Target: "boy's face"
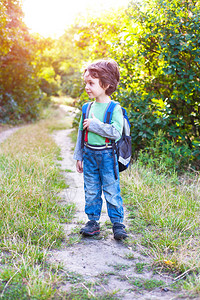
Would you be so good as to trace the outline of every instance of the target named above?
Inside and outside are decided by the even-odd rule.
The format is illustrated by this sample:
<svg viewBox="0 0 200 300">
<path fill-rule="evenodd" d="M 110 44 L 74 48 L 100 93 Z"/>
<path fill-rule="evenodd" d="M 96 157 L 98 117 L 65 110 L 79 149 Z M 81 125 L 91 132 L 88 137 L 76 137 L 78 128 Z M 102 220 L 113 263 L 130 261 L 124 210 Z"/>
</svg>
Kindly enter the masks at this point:
<svg viewBox="0 0 200 300">
<path fill-rule="evenodd" d="M 101 87 L 99 80 L 99 78 L 95 78 L 91 77 L 90 73 L 87 70 L 84 75 L 84 79 L 86 86 L 85 84 L 85 89 L 90 99 L 96 98 L 97 100 L 101 98 L 101 97 L 106 95 L 105 92 L 107 88 L 105 89 Z"/>
</svg>

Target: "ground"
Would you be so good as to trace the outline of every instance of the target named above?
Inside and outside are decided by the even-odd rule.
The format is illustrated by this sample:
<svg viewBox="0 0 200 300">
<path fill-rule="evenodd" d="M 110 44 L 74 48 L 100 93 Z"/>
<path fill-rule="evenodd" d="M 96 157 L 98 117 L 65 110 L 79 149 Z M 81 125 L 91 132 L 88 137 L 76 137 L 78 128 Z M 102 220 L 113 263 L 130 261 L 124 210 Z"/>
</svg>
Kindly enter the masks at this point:
<svg viewBox="0 0 200 300">
<path fill-rule="evenodd" d="M 147 256 L 137 243 L 137 238 L 133 233 L 129 233 L 130 238 L 135 241 L 135 247 L 129 245 L 128 241 L 124 242 L 114 240 L 111 225 L 108 218 L 105 203 L 104 204 L 100 224 L 102 229 L 100 236 L 92 238 L 85 238 L 80 236 L 79 231 L 83 224 L 87 222 L 87 218 L 84 212 L 84 192 L 83 175 L 76 172 L 75 165 L 73 158 L 73 145 L 69 136 L 71 129 L 55 131 L 53 137 L 58 146 L 60 147 L 62 160 L 59 160 L 61 170 L 65 175 L 68 188 L 60 193 L 61 203 L 74 202 L 77 210 L 73 221 L 69 224 L 63 225 L 66 235 L 66 240 L 60 249 L 50 251 L 49 260 L 53 263 L 60 263 L 66 274 L 66 280 L 57 288 L 63 291 L 70 293 L 72 288 L 80 288 L 92 297 L 102 295 L 109 294 L 110 297 L 100 299 L 111 299 L 111 295 L 117 299 L 122 299 L 126 300 L 133 299 L 188 299 L 190 298 L 178 296 L 176 292 L 171 289 L 172 278 L 159 274 L 154 273 L 151 258 Z M 0 133 L 0 143 L 2 141 L 19 128 L 13 128 Z M 125 224 L 128 231 L 128 217 L 125 210 Z M 80 299 L 84 299 L 83 298 L 80 290 Z"/>
</svg>

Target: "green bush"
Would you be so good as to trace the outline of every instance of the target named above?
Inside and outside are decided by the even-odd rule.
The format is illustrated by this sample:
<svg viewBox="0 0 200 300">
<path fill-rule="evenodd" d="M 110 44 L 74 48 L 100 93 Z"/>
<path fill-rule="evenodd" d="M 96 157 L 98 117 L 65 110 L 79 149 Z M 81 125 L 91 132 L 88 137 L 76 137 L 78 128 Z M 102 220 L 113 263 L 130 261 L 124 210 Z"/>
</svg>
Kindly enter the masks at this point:
<svg viewBox="0 0 200 300">
<path fill-rule="evenodd" d="M 165 173 L 169 173 L 180 172 L 187 168 L 192 161 L 193 155 L 192 151 L 186 143 L 180 144 L 175 143 L 175 141 L 167 139 L 163 131 L 159 129 L 158 134 L 154 134 L 154 139 L 150 140 L 150 145 L 145 150 L 141 150 L 138 157 L 139 163 L 155 169 L 159 172 Z"/>
</svg>

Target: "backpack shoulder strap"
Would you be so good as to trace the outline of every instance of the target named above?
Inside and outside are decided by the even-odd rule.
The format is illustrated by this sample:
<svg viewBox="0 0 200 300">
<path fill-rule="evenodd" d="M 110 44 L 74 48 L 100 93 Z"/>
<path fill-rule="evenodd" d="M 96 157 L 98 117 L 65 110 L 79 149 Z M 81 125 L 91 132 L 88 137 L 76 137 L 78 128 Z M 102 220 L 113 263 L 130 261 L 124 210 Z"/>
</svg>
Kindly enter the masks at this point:
<svg viewBox="0 0 200 300">
<path fill-rule="evenodd" d="M 104 123 L 112 124 L 111 123 L 112 117 L 114 109 L 119 103 L 112 100 L 111 100 L 105 112 L 104 117 Z"/>
<path fill-rule="evenodd" d="M 90 111 L 91 105 L 94 103 L 92 102 L 88 102 L 86 103 L 82 106 L 82 110 L 83 120 L 87 118 L 89 114 L 89 109 Z"/>
<path fill-rule="evenodd" d="M 129 119 L 125 108 L 121 107 L 122 109 L 123 116 L 126 120 L 129 126 L 130 127 L 131 127 Z"/>
<path fill-rule="evenodd" d="M 112 100 L 111 100 L 105 112 L 104 119 L 104 123 L 112 124 L 111 123 L 112 117 L 114 109 L 119 103 Z M 115 140 L 111 140 L 112 148 L 113 157 L 114 161 L 114 171 L 116 181 L 118 177 L 116 166 L 116 156 L 115 158 L 116 145 L 114 141 Z M 106 143 L 110 142 L 109 141 L 108 137 L 107 139 L 106 137 Z"/>
</svg>

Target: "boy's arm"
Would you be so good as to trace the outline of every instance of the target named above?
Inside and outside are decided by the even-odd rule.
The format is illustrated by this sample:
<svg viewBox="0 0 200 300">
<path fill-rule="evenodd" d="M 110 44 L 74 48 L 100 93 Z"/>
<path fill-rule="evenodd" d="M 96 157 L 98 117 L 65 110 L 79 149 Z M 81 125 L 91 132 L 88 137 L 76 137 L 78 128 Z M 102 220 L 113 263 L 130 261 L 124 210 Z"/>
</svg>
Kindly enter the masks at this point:
<svg viewBox="0 0 200 300">
<path fill-rule="evenodd" d="M 111 124 L 107 124 L 102 122 L 98 119 L 94 117 L 91 120 L 90 118 L 90 122 L 88 130 L 104 137 L 115 140 L 121 139 L 120 138 L 122 134 L 123 124 L 123 117 L 121 108 L 118 104 L 114 109 Z"/>
<path fill-rule="evenodd" d="M 89 128 L 89 131 L 93 132 L 106 138 L 107 138 L 111 139 L 116 140 L 120 139 L 121 135 L 121 133 L 111 124 L 106 124 L 102 122 L 97 119 L 93 119 L 95 120 L 91 120 Z"/>
</svg>

